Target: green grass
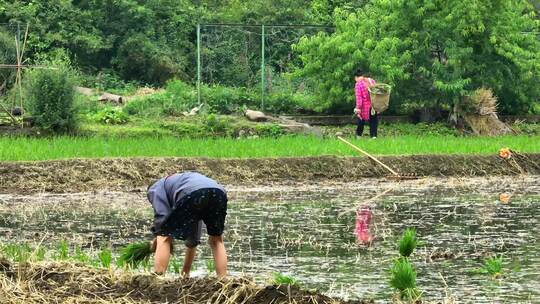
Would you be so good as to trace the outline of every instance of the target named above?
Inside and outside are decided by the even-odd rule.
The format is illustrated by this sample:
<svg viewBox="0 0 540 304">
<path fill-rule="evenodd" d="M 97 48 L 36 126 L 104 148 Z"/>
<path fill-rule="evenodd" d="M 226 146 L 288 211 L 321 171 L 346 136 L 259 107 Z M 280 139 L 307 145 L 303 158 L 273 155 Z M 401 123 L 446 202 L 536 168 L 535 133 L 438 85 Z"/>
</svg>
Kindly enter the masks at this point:
<svg viewBox="0 0 540 304">
<path fill-rule="evenodd" d="M 192 157 L 239 158 L 284 157 L 334 155 L 350 156 L 359 154 L 333 137 L 324 139 L 305 136 L 247 139 L 181 139 L 169 137 L 118 138 L 114 137 L 64 137 L 44 138 L 0 137 L 0 161 L 48 160 L 53 159 L 81 158 L 124 157 Z M 496 155 L 501 147 L 508 147 L 517 152 L 540 152 L 540 136 L 516 136 L 489 138 L 481 137 L 428 136 L 422 137 L 402 136 L 385 138 L 350 140 L 355 144 L 374 155 L 448 154 L 489 154 Z"/>
</svg>

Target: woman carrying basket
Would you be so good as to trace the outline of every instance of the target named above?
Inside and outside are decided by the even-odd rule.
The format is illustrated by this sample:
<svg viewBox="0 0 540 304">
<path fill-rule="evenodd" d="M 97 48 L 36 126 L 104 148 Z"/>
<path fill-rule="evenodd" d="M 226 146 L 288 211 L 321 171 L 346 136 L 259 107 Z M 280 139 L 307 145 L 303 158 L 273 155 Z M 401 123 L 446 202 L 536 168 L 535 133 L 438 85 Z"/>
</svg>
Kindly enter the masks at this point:
<svg viewBox="0 0 540 304">
<path fill-rule="evenodd" d="M 354 112 L 358 117 L 358 122 L 356 132 L 357 137 L 361 137 L 363 132 L 364 126 L 367 121 L 369 121 L 370 129 L 370 138 L 377 138 L 378 117 L 378 113 L 372 108 L 370 95 L 368 89 L 376 84 L 375 80 L 369 77 L 365 77 L 363 72 L 361 69 L 357 69 L 355 73 L 355 80 L 356 82 L 355 87 L 356 105 Z"/>
</svg>

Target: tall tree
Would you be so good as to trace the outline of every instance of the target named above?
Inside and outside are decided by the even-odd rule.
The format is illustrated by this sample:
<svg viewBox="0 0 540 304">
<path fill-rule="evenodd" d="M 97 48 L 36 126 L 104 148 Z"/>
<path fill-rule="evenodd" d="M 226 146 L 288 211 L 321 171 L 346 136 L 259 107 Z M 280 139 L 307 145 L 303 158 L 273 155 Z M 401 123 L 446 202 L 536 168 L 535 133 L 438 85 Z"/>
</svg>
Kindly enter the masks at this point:
<svg viewBox="0 0 540 304">
<path fill-rule="evenodd" d="M 486 0 L 481 2 L 473 0 L 373 0 L 369 5 L 353 13 L 341 12 L 336 22 L 337 28 L 336 33 L 303 40 L 298 47 L 305 66 L 298 74 L 304 76 L 316 76 L 320 78 L 318 89 L 323 102 L 321 107 L 328 109 L 348 109 L 352 103 L 351 89 L 354 69 L 361 65 L 381 81 L 391 83 L 395 88 L 393 99 L 403 106 L 413 105 L 447 107 L 471 90 L 484 86 L 492 88 L 500 98 L 502 110 L 508 113 L 526 111 L 530 105 L 540 97 L 540 87 L 536 84 L 540 76 L 540 42 L 535 35 L 529 35 L 524 32 L 538 31 L 538 22 L 527 1 Z"/>
</svg>

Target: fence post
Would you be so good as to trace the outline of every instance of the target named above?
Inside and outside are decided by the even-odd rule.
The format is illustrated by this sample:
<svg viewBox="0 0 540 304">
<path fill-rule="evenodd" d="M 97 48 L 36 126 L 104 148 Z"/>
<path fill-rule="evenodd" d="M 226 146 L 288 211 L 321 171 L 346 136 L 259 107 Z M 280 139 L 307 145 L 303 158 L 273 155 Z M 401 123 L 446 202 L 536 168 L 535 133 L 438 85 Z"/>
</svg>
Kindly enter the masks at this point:
<svg viewBox="0 0 540 304">
<path fill-rule="evenodd" d="M 197 96 L 198 104 L 200 107 L 201 103 L 201 39 L 200 32 L 201 26 L 199 22 L 197 25 Z"/>
<path fill-rule="evenodd" d="M 265 27 L 264 23 L 261 27 L 261 110 L 265 111 L 264 110 L 264 106 L 265 78 Z"/>
</svg>

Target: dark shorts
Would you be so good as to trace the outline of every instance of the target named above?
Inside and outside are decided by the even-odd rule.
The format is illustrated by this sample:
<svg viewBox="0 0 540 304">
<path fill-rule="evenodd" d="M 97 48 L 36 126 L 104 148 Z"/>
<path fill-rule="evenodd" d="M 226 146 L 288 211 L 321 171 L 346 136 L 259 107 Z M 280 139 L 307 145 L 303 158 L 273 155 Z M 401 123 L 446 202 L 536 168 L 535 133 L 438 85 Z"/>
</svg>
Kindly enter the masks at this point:
<svg viewBox="0 0 540 304">
<path fill-rule="evenodd" d="M 215 236 L 223 235 L 225 219 L 227 212 L 227 196 L 222 190 L 215 188 L 205 188 L 197 190 L 182 198 L 176 205 L 171 214 L 163 224 L 159 232 L 156 232 L 157 235 L 168 235 L 180 240 L 185 240 L 186 247 L 194 247 L 200 244 L 202 225 L 203 222 L 206 227 L 208 235 Z"/>
</svg>

